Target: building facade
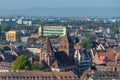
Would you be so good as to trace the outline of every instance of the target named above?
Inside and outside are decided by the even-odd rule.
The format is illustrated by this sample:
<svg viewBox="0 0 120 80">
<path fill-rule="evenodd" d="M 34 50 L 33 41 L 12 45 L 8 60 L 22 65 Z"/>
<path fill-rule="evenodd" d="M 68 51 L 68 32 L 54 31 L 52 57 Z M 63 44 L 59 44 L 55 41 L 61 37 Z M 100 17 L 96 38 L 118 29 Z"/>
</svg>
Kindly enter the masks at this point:
<svg viewBox="0 0 120 80">
<path fill-rule="evenodd" d="M 39 29 L 38 33 L 39 31 L 39 36 L 41 36 L 42 34 L 42 36 L 55 35 L 65 36 L 65 35 L 67 32 L 67 28 L 64 26 L 40 26 Z"/>
<path fill-rule="evenodd" d="M 66 42 L 64 43 L 60 42 L 60 44 L 59 44 L 61 48 L 61 49 L 55 52 L 54 50 L 53 52 L 53 49 L 51 45 L 51 43 L 49 39 L 46 39 L 46 40 L 43 46 L 40 51 L 40 63 L 47 64 L 49 68 L 44 71 L 53 71 L 60 72 L 64 72 L 68 71 L 66 72 L 70 71 L 75 72 L 73 73 L 77 74 L 77 66 L 74 64 L 73 59 L 73 54 L 75 54 L 71 52 L 74 52 L 69 49 L 73 48 L 71 49 L 74 50 L 74 47 L 69 46 L 72 44 L 69 44 L 68 36 L 67 35 L 62 38 L 62 40 Z M 66 47 L 67 48 L 63 49 L 64 47 L 65 45 Z M 61 46 L 62 44 L 63 46 Z"/>
<path fill-rule="evenodd" d="M 12 70 L 12 63 L 6 62 L 0 62 L 0 72 L 8 72 Z"/>
<path fill-rule="evenodd" d="M 6 33 L 6 40 L 8 41 L 12 41 L 12 42 L 16 41 L 20 41 L 20 36 L 18 32 L 13 30 L 9 31 Z"/>
</svg>

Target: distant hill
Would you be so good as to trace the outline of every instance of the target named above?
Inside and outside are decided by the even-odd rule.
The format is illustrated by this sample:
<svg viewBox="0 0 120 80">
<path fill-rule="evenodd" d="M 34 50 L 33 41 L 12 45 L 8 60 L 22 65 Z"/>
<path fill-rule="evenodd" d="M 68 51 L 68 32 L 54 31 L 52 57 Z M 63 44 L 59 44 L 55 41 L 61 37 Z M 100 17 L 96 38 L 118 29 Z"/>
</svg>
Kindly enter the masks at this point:
<svg viewBox="0 0 120 80">
<path fill-rule="evenodd" d="M 4 10 L 0 10 L 0 16 L 3 15 L 21 15 L 36 16 L 120 16 L 120 7 L 68 7 L 56 8 L 52 8 L 36 7 L 32 7 L 34 8 L 24 9 L 14 9 Z"/>
</svg>

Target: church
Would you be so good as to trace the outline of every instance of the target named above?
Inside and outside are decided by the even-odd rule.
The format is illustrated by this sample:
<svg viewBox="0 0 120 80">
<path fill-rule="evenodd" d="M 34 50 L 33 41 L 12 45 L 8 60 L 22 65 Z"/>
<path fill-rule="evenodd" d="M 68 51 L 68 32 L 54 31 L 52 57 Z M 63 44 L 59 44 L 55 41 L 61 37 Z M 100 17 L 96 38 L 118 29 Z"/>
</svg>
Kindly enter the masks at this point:
<svg viewBox="0 0 120 80">
<path fill-rule="evenodd" d="M 72 71 L 76 73 L 77 71 L 77 66 L 78 65 L 74 64 L 74 45 L 70 39 L 68 35 L 65 35 L 65 36 L 61 38 L 59 42 L 58 51 L 55 52 L 53 49 L 53 48 L 49 39 L 46 39 L 44 44 L 40 51 L 40 63 L 43 63 L 47 65 L 48 67 L 48 69 L 46 70 L 50 71 L 63 72 Z"/>
</svg>

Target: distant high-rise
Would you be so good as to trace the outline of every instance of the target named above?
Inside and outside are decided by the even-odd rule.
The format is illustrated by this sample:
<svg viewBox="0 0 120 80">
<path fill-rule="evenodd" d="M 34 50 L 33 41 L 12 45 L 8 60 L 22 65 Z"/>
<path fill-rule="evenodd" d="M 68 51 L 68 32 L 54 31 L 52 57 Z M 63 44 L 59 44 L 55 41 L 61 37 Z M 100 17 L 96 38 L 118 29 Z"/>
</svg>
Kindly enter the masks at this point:
<svg viewBox="0 0 120 80">
<path fill-rule="evenodd" d="M 38 32 L 40 37 L 41 35 L 45 36 L 52 35 L 56 35 L 65 36 L 67 32 L 67 30 L 65 26 L 40 26 Z"/>
</svg>

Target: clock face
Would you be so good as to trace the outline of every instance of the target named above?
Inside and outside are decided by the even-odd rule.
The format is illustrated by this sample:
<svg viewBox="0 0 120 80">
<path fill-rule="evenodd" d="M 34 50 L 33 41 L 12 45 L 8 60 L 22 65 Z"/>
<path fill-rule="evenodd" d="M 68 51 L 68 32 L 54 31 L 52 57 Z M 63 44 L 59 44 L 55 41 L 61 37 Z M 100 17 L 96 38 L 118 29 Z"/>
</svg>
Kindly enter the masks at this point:
<svg viewBox="0 0 120 80">
<path fill-rule="evenodd" d="M 45 55 L 45 53 L 42 53 L 42 57 L 46 56 Z"/>
</svg>

